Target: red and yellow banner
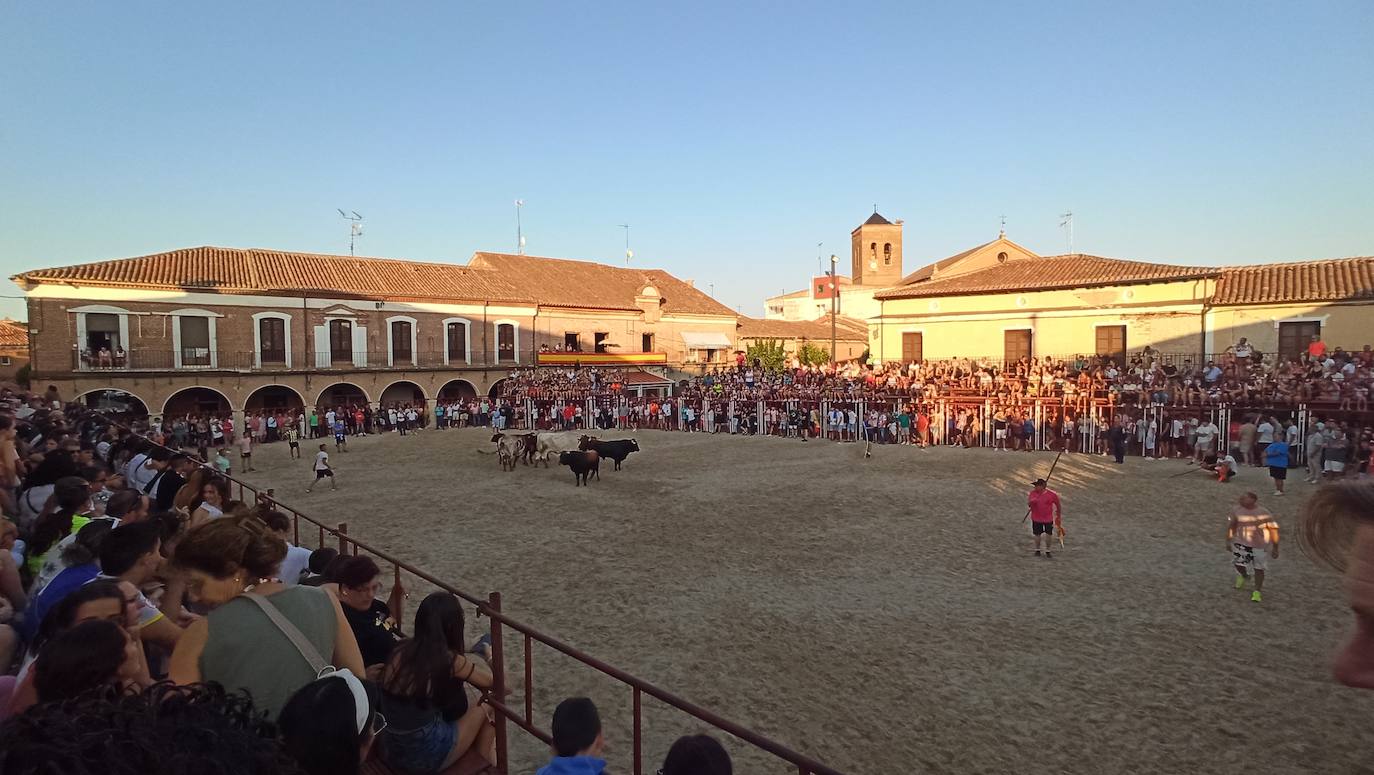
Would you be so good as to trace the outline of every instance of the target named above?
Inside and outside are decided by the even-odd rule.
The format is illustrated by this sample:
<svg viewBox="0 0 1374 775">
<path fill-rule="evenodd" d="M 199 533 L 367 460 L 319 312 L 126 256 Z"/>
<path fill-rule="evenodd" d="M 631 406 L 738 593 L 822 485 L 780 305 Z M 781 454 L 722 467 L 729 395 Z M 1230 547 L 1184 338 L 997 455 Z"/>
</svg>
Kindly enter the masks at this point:
<svg viewBox="0 0 1374 775">
<path fill-rule="evenodd" d="M 654 365 L 667 363 L 667 353 L 541 353 L 537 354 L 537 365 Z"/>
</svg>

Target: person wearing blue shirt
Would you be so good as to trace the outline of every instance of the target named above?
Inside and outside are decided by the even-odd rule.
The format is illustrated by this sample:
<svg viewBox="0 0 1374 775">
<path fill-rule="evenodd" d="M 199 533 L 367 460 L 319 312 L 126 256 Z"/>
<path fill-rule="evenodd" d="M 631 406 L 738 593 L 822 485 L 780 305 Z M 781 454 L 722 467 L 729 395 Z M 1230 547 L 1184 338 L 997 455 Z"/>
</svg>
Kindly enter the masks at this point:
<svg viewBox="0 0 1374 775">
<path fill-rule="evenodd" d="M 560 703 L 555 710 L 552 723 L 553 756 L 548 764 L 538 770 L 537 775 L 600 775 L 605 770 L 606 762 L 601 756 L 604 746 L 601 723 L 597 709 L 589 698 L 569 698 Z"/>
<path fill-rule="evenodd" d="M 1274 496 L 1284 496 L 1284 485 L 1289 464 L 1289 446 L 1285 438 L 1276 437 L 1264 450 L 1265 463 L 1269 469 L 1269 474 L 1275 485 Z"/>
</svg>

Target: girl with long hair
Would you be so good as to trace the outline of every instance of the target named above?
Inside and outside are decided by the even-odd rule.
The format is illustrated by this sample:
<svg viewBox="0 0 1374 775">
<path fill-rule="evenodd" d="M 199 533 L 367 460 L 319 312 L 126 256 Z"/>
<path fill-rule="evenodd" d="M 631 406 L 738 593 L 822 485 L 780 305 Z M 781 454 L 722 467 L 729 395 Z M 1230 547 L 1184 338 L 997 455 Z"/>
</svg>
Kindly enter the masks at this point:
<svg viewBox="0 0 1374 775">
<path fill-rule="evenodd" d="M 412 637 L 396 646 L 382 671 L 381 684 L 384 706 L 389 723 L 384 735 L 384 756 L 389 766 L 412 773 L 437 773 L 452 765 L 473 747 L 489 762 L 495 764 L 495 731 L 485 705 L 470 703 L 463 683 L 486 689 L 492 685 L 488 646 L 483 643 L 484 656 L 464 653 L 464 615 L 457 597 L 443 591 L 428 594 L 417 610 Z"/>
</svg>

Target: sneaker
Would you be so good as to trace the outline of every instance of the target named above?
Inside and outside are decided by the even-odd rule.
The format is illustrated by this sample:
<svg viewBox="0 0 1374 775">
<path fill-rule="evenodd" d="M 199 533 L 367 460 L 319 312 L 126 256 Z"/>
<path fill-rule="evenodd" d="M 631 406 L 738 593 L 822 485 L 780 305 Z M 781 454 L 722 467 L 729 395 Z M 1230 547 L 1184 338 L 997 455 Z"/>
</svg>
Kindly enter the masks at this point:
<svg viewBox="0 0 1374 775">
<path fill-rule="evenodd" d="M 1251 600 L 1253 602 L 1262 602 L 1262 597 L 1261 592 L 1258 590 L 1252 591 Z"/>
<path fill-rule="evenodd" d="M 1246 581 L 1246 577 L 1238 574 L 1235 576 L 1234 588 L 1238 590 L 1244 588 Z"/>
<path fill-rule="evenodd" d="M 1285 495 L 1286 494 L 1282 491 L 1277 491 L 1277 490 L 1271 494 L 1275 497 L 1281 497 Z"/>
<path fill-rule="evenodd" d="M 1035 552 L 1035 556 L 1041 556 L 1042 552 L 1040 550 L 1036 550 Z"/>
<path fill-rule="evenodd" d="M 1045 557 L 1048 558 L 1052 558 L 1052 554 L 1048 549 L 1045 553 Z"/>
</svg>

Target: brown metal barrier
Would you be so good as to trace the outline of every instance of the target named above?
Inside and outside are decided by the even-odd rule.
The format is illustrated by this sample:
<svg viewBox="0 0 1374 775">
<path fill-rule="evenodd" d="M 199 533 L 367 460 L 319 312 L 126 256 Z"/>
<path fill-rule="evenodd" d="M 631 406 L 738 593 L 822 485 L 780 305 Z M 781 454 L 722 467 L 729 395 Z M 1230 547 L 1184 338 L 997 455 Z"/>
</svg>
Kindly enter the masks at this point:
<svg viewBox="0 0 1374 775">
<path fill-rule="evenodd" d="M 393 566 L 393 585 L 388 601 L 396 618 L 401 619 L 406 595 L 402 582 L 403 571 L 475 606 L 478 615 L 490 618 L 493 686 L 485 701 L 496 710 L 497 767 L 503 772 L 509 772 L 507 721 L 547 744 L 552 744 L 551 736 L 536 726 L 533 720 L 533 691 L 534 681 L 532 644 L 537 642 L 555 650 L 631 688 L 633 774 L 643 775 L 642 736 L 642 696 L 646 694 L 713 727 L 795 766 L 799 775 L 842 775 L 839 771 L 600 660 L 556 638 L 502 613 L 500 592 L 492 592 L 485 600 L 457 589 L 434 576 L 348 534 L 346 523 L 329 526 L 261 491 L 251 483 L 213 471 L 237 486 L 240 501 L 248 503 L 243 496 L 245 491 L 253 493 L 253 503 L 291 514 L 293 521 L 293 534 L 299 546 L 302 521 L 317 528 L 319 548 L 328 540 L 337 539 L 339 553 L 356 555 L 361 550 Z M 506 703 L 505 634 L 506 627 L 523 637 L 523 714 Z M 171 452 L 181 452 L 149 440 L 140 434 L 134 434 Z M 209 464 L 200 460 L 200 466 L 214 470 Z M 112 423 L 133 433 L 127 426 Z"/>
</svg>

